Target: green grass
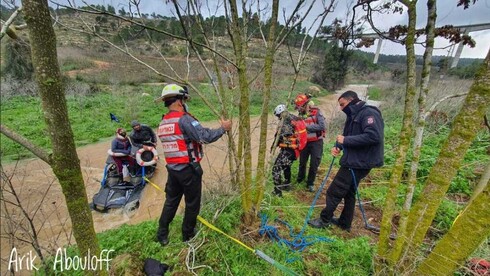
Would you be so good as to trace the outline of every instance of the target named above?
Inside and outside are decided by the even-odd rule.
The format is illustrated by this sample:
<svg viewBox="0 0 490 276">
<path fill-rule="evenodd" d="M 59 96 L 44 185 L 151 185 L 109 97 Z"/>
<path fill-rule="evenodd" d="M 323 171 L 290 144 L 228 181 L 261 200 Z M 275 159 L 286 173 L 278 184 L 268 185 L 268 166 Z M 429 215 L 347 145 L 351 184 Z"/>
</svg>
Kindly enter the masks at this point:
<svg viewBox="0 0 490 276">
<path fill-rule="evenodd" d="M 319 275 L 327 273 L 331 275 L 369 275 L 373 273 L 372 263 L 374 248 L 368 239 L 363 237 L 346 240 L 332 235 L 332 231 L 307 228 L 306 235 L 333 237 L 333 242 L 322 242 L 309 246 L 303 253 L 295 253 L 273 241 L 257 235 L 258 225 L 251 229 L 241 229 L 241 207 L 239 195 L 205 195 L 201 215 L 207 219 L 212 218 L 218 208 L 224 208 L 214 224 L 228 234 L 238 238 L 246 244 L 261 251 L 299 274 Z M 71 96 L 67 98 L 72 125 L 78 145 L 91 143 L 111 136 L 117 126 L 129 127 L 129 122 L 135 118 L 155 128 L 166 109 L 160 104 L 153 103 L 152 99 L 158 96 L 161 88 L 152 86 L 123 86 L 116 89 L 103 86 L 103 92 L 89 96 Z M 180 230 L 183 216 L 177 215 L 170 227 L 170 244 L 163 248 L 155 239 L 157 220 L 148 221 L 135 225 L 126 225 L 98 234 L 101 248 L 115 250 L 113 257 L 128 254 L 140 261 L 150 257 L 171 265 L 173 273 L 188 273 L 184 262 L 188 247 L 181 240 Z M 201 225 L 200 237 L 205 237 L 206 241 L 196 254 L 196 265 L 205 265 L 209 267 L 196 270 L 199 275 L 284 275 L 281 271 L 262 260 L 246 249 L 220 234 Z M 39 100 L 35 98 L 14 98 L 2 103 L 2 123 L 31 138 L 36 144 L 49 148 Z M 461 169 L 449 188 L 449 193 L 470 194 L 476 181 L 475 170 L 487 162 L 489 158 L 486 150 L 490 144 L 488 132 L 481 132 L 466 155 Z M 271 225 L 280 226 L 274 219 L 278 218 L 284 220 L 291 225 L 296 233 L 301 230 L 308 208 L 292 208 L 298 205 L 306 205 L 296 198 L 293 192 L 285 194 L 283 198 L 272 197 L 266 192 L 261 211 L 267 214 Z M 448 129 L 443 127 L 436 130 L 429 130 L 424 141 L 415 198 L 419 197 L 425 180 L 439 153 L 441 146 L 448 134 Z M 401 125 L 399 109 L 389 108 L 384 110 L 385 120 L 385 167 L 393 166 L 396 145 Z M 376 200 L 374 207 L 381 207 L 387 191 L 386 182 L 389 178 L 389 170 L 370 173 L 374 184 L 370 186 L 361 185 L 360 193 L 363 200 Z M 448 230 L 461 208 L 451 200 L 445 199 L 439 208 L 433 225 L 437 230 L 436 235 L 443 234 Z M 215 116 L 202 103 L 195 94 L 189 103 L 190 111 L 203 121 L 216 120 Z M 321 177 L 325 174 L 332 159 L 329 151 L 332 140 L 325 141 Z M 259 114 L 261 104 L 259 91 L 251 91 L 251 112 L 253 116 Z M 2 156 L 15 156 L 15 145 L 2 137 Z M 278 85 L 270 109 L 288 94 L 288 90 Z M 202 90 L 210 101 L 219 103 L 213 92 L 203 85 Z M 123 121 L 119 124 L 109 121 L 109 111 L 115 114 Z M 402 204 L 405 191 L 404 185 L 400 185 L 398 207 Z M 281 237 L 290 239 L 288 230 L 279 226 Z M 294 162 L 292 173 L 296 176 L 298 162 Z M 81 275 L 81 272 L 71 272 L 66 275 Z M 146 97 L 137 96 L 144 92 L 151 95 Z M 272 186 L 270 181 L 266 189 L 271 192 Z M 309 83 L 303 82 L 301 87 L 306 88 Z M 237 114 L 237 107 L 234 105 L 233 114 Z M 318 216 L 319 210 L 315 210 L 313 217 Z M 288 262 L 291 258 L 297 258 L 296 262 Z M 72 247 L 70 255 L 76 254 Z M 338 159 L 334 164 L 338 168 Z M 482 252 L 488 252 L 488 247 Z"/>
<path fill-rule="evenodd" d="M 94 63 L 90 60 L 86 58 L 81 57 L 79 58 L 75 58 L 69 57 L 60 61 L 60 65 L 61 71 L 81 70 L 89 68 L 94 67 Z"/>
<path fill-rule="evenodd" d="M 301 275 L 310 274 L 324 274 L 327 270 L 330 275 L 372 275 L 372 261 L 373 249 L 367 238 L 358 238 L 347 240 L 333 236 L 330 230 L 326 230 L 307 228 L 305 235 L 332 238 L 332 242 L 320 242 L 309 246 L 302 252 L 292 252 L 285 247 L 265 237 L 261 237 L 256 234 L 257 229 L 250 229 L 251 234 L 245 235 L 240 234 L 238 227 L 241 223 L 241 209 L 240 198 L 236 196 L 231 197 L 221 196 L 211 201 L 203 202 L 203 209 L 200 215 L 209 221 L 215 213 L 217 206 L 222 206 L 227 202 L 232 201 L 224 209 L 220 216 L 212 224 L 231 236 L 237 238 L 247 245 L 264 253 L 289 269 Z M 182 215 L 177 215 L 170 226 L 170 245 L 163 247 L 154 239 L 158 225 L 156 220 L 148 221 L 135 225 L 126 225 L 98 234 L 100 248 L 114 250 L 112 257 L 128 254 L 142 261 L 147 258 L 153 258 L 172 266 L 172 274 L 187 273 L 187 269 L 184 262 L 188 247 L 181 239 L 180 231 L 182 220 Z M 284 275 L 281 271 L 230 239 L 198 223 L 200 229 L 199 238 L 205 238 L 206 242 L 196 251 L 195 265 L 203 265 L 207 267 L 195 270 L 200 275 L 225 275 L 231 273 L 235 275 Z M 301 204 L 291 192 L 280 198 L 266 196 L 267 203 L 263 210 L 269 217 L 268 225 L 277 226 L 281 225 L 273 220 L 279 218 L 284 220 L 292 226 L 297 235 L 303 224 L 308 209 L 302 209 L 299 213 L 296 209 L 287 207 Z M 280 227 L 281 238 L 291 239 L 287 230 Z M 64 275 L 81 275 L 80 271 L 65 271 Z M 76 256 L 76 251 L 73 247 L 68 249 L 69 256 Z"/>
<path fill-rule="evenodd" d="M 368 95 L 370 100 L 380 100 L 381 96 L 381 91 L 378 87 L 370 86 L 368 88 Z"/>
<path fill-rule="evenodd" d="M 119 126 L 130 130 L 130 122 L 136 119 L 156 129 L 162 116 L 167 110 L 162 103 L 154 103 L 153 99 L 159 96 L 162 86 L 147 86 L 143 85 L 137 86 L 123 85 L 125 86 L 99 86 L 101 92 L 88 95 L 75 95 L 66 97 L 70 121 L 76 145 L 80 146 L 95 143 L 106 139 L 112 136 Z M 17 96 L 4 101 L 1 106 L 2 124 L 24 136 L 34 144 L 48 150 L 51 146 L 43 116 L 40 99 L 36 97 Z M 1 156 L 4 161 L 21 159 L 32 156 L 32 154 L 6 137 L 2 135 Z M 188 103 L 191 113 L 202 121 L 219 120 L 200 99 L 198 95 L 191 92 L 192 99 Z M 262 106 L 261 91 L 252 90 L 250 98 L 250 112 L 253 117 L 260 114 Z M 217 103 L 213 106 L 219 113 L 220 109 L 218 98 L 209 85 L 199 85 L 205 96 L 212 104 Z M 269 108 L 270 112 L 287 97 L 288 90 L 275 90 Z M 238 116 L 238 100 L 236 96 L 232 103 L 227 105 L 230 109 L 233 116 Z M 110 113 L 115 114 L 120 120 L 120 124 L 110 120 Z M 312 84 L 308 82 L 300 82 L 303 88 Z M 142 96 L 143 92 L 150 96 Z"/>
</svg>

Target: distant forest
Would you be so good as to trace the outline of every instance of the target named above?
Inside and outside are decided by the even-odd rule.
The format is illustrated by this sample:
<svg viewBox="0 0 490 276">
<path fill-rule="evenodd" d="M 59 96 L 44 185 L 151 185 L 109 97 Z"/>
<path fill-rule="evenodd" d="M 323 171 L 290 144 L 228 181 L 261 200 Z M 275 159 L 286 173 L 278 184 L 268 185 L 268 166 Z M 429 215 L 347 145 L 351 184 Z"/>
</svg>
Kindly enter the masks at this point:
<svg viewBox="0 0 490 276">
<path fill-rule="evenodd" d="M 110 20 L 108 15 L 100 15 L 95 17 L 97 24 L 97 31 L 101 33 L 106 33 L 113 37 L 114 42 L 128 41 L 140 39 L 144 38 L 144 33 L 142 27 L 134 25 L 129 25 L 121 26 L 114 20 Z M 433 56 L 432 60 L 432 64 L 441 70 L 462 77 L 468 76 L 473 77 L 470 71 L 483 61 L 483 59 L 467 58 L 460 58 L 457 68 L 449 69 L 449 65 L 451 61 L 451 57 L 441 56 Z M 161 16 L 153 12 L 152 14 L 142 13 L 143 19 L 147 19 L 146 25 L 152 28 L 163 29 L 177 36 L 184 36 L 181 24 L 176 17 Z M 200 18 L 209 31 L 213 31 L 217 37 L 226 35 L 227 24 L 225 16 L 212 16 L 207 18 Z M 292 47 L 299 47 L 305 35 L 309 36 L 306 32 L 306 28 L 299 25 L 290 34 L 287 41 L 285 43 Z M 80 9 L 89 9 L 94 8 L 100 11 L 127 17 L 133 16 L 122 7 L 118 11 L 114 6 L 108 5 L 92 5 L 90 6 L 80 7 Z M 390 55 L 380 54 L 378 61 L 378 65 L 391 64 L 406 64 L 406 56 L 402 55 Z M 256 13 L 245 15 L 250 18 L 251 25 L 249 36 L 253 38 L 257 38 L 262 39 L 262 34 L 267 37 L 267 33 L 261 34 L 259 31 L 259 17 Z M 311 47 L 311 51 L 322 56 L 331 47 L 330 43 L 317 39 Z M 149 32 L 153 40 L 164 45 L 173 39 L 163 34 L 150 30 Z M 372 61 L 374 58 L 374 53 L 370 53 L 357 50 L 354 50 L 356 58 L 360 58 L 365 61 Z M 51 11 L 59 16 L 70 15 L 77 12 L 75 10 L 64 8 L 51 8 Z M 200 30 L 191 28 L 189 33 L 193 34 L 195 42 L 203 42 L 204 37 Z M 6 21 L 14 10 L 1 5 L 1 18 Z M 198 24 L 192 24 L 197 18 L 190 16 L 183 16 L 183 19 L 189 21 L 191 27 Z M 423 56 L 417 56 L 416 61 L 417 65 L 422 65 Z M 18 16 L 15 23 L 19 24 L 23 22 L 22 16 Z M 280 25 L 277 31 L 281 31 L 286 26 Z M 270 24 L 270 22 L 265 22 L 265 25 Z"/>
</svg>

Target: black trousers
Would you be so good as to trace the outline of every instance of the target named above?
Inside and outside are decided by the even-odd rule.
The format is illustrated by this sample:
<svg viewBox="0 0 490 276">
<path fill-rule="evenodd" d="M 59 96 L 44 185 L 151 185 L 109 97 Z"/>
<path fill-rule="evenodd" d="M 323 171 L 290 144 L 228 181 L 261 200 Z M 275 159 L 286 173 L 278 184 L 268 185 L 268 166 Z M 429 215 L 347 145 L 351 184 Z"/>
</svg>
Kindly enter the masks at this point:
<svg viewBox="0 0 490 276">
<path fill-rule="evenodd" d="M 339 218 L 339 225 L 346 228 L 350 228 L 353 219 L 356 201 L 356 188 L 353 179 L 351 169 L 345 167 L 341 167 L 326 192 L 326 207 L 321 212 L 321 217 L 323 221 L 328 222 L 332 219 L 334 212 L 341 201 L 344 199 L 344 207 Z M 367 176 L 371 169 L 353 169 L 355 176 L 357 187 L 362 179 Z"/>
<path fill-rule="evenodd" d="M 296 158 L 294 150 L 289 148 L 281 148 L 281 149 L 275 161 L 274 165 L 272 169 L 272 174 L 275 187 L 275 191 L 278 192 L 281 190 L 288 189 L 291 183 L 291 166 L 293 162 Z M 282 175 L 284 175 L 284 182 L 282 179 Z"/>
<path fill-rule="evenodd" d="M 157 233 L 157 237 L 160 241 L 164 237 L 168 237 L 169 229 L 169 225 L 174 218 L 182 197 L 184 195 L 185 203 L 185 212 L 182 227 L 182 235 L 184 240 L 186 240 L 194 235 L 194 230 L 200 209 L 202 184 L 202 174 L 196 173 L 194 169 L 190 166 L 180 171 L 172 170 L 167 168 L 168 173 L 168 177 L 165 190 L 166 198 L 159 221 L 159 228 Z"/>
<path fill-rule="evenodd" d="M 304 180 L 306 175 L 306 168 L 308 160 L 311 156 L 309 169 L 308 173 L 307 182 L 306 181 L 307 186 L 313 186 L 315 180 L 319 165 L 320 165 L 323 153 L 323 139 L 321 139 L 316 141 L 308 142 L 305 148 L 301 151 L 300 156 L 298 175 L 297 179 L 299 183 Z"/>
</svg>

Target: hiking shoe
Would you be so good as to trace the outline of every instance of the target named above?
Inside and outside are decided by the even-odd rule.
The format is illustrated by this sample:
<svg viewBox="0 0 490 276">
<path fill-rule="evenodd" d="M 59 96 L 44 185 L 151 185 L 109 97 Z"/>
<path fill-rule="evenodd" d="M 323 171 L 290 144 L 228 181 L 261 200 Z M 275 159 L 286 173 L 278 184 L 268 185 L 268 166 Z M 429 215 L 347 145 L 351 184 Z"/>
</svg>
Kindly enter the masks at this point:
<svg viewBox="0 0 490 276">
<path fill-rule="evenodd" d="M 279 190 L 274 189 L 272 192 L 272 195 L 280 197 L 282 197 L 282 192 Z"/>
<path fill-rule="evenodd" d="M 326 222 L 325 222 L 320 218 L 316 218 L 318 219 L 313 219 L 308 221 L 308 223 L 311 227 L 316 228 L 326 228 L 330 226 L 330 223 Z"/>
<path fill-rule="evenodd" d="M 187 242 L 191 240 L 193 238 L 194 238 L 197 233 L 197 229 L 196 231 L 195 227 L 191 234 L 183 234 L 183 242 Z"/>
<path fill-rule="evenodd" d="M 330 221 L 331 224 L 335 225 L 345 231 L 349 232 L 351 231 L 351 227 L 347 227 L 343 225 L 342 226 L 339 222 L 339 218 L 333 217 L 332 217 Z"/>
<path fill-rule="evenodd" d="M 314 186 L 313 185 L 309 185 L 308 187 L 307 185 L 307 190 L 310 192 L 314 192 L 315 190 L 314 191 Z"/>
<path fill-rule="evenodd" d="M 169 244 L 169 241 L 168 237 L 165 237 L 161 238 L 157 238 L 158 242 L 163 246 L 165 246 Z"/>
<path fill-rule="evenodd" d="M 303 182 L 304 178 L 297 178 L 296 182 L 297 180 L 297 183 L 299 183 Z"/>
</svg>

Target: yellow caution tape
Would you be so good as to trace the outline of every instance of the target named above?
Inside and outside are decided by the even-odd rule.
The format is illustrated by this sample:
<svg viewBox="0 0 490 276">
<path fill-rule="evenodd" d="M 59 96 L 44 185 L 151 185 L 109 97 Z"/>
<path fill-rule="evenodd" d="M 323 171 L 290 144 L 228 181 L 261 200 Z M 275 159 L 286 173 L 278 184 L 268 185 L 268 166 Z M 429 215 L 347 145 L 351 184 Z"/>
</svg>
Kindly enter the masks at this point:
<svg viewBox="0 0 490 276">
<path fill-rule="evenodd" d="M 235 238 L 230 236 L 210 223 L 200 216 L 198 214 L 197 218 L 199 221 L 211 229 L 215 231 L 224 235 L 242 246 L 249 250 L 253 252 L 255 252 L 256 251 L 242 242 Z"/>
<path fill-rule="evenodd" d="M 268 256 L 260 250 L 255 250 L 252 248 L 248 246 L 239 240 L 225 233 L 221 230 L 200 216 L 198 214 L 197 218 L 200 222 L 209 228 L 227 237 L 242 246 L 255 254 L 264 260 L 270 263 L 289 275 L 291 275 L 296 276 L 297 274 Z M 158 186 L 145 177 L 145 180 L 157 189 L 163 193 L 164 191 Z"/>
<path fill-rule="evenodd" d="M 233 237 L 232 237 L 225 233 L 221 230 L 210 223 L 200 216 L 198 214 L 198 217 L 197 217 L 199 221 L 211 229 L 226 236 L 237 243 L 241 245 L 247 249 L 253 252 L 255 252 L 255 250 L 248 246 L 244 244 L 244 243 Z M 145 180 L 153 186 L 158 190 L 162 192 L 164 192 L 161 188 L 151 181 L 145 177 Z"/>
<path fill-rule="evenodd" d="M 163 193 L 164 191 L 158 186 L 154 183 L 149 180 L 149 179 L 145 177 L 144 179 L 158 190 L 162 192 Z"/>
</svg>

